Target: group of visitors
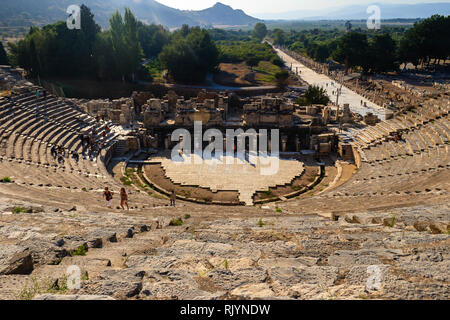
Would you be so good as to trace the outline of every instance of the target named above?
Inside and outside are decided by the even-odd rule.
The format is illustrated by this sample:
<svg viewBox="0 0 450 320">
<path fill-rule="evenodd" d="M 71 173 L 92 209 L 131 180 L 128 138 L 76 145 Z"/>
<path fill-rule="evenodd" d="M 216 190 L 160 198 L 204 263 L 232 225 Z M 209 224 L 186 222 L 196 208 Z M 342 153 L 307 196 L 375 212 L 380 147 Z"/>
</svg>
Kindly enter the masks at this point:
<svg viewBox="0 0 450 320">
<path fill-rule="evenodd" d="M 81 141 L 83 148 L 87 147 L 88 149 L 89 147 L 89 154 L 93 153 L 95 154 L 99 152 L 103 147 L 107 139 L 107 135 L 109 134 L 111 130 L 108 125 L 105 125 L 104 129 L 102 130 L 101 135 L 102 137 L 100 141 L 96 141 L 94 138 L 97 134 L 97 132 L 94 127 L 91 132 L 91 134 L 79 134 L 79 137 Z"/>
<path fill-rule="evenodd" d="M 53 145 L 50 150 L 51 155 L 53 158 L 53 159 L 57 160 L 58 164 L 59 164 L 63 165 L 65 162 L 66 151 L 63 147 L 55 145 Z M 72 151 L 71 155 L 74 160 L 78 163 L 79 161 L 79 155 L 76 151 Z"/>
<path fill-rule="evenodd" d="M 401 133 L 395 133 L 392 139 L 395 142 L 403 141 L 403 137 L 402 137 Z"/>
<path fill-rule="evenodd" d="M 112 209 L 112 203 L 114 192 L 110 191 L 108 187 L 105 187 L 105 189 L 103 193 L 103 197 L 106 201 L 106 207 Z M 121 188 L 120 193 L 120 205 L 123 211 L 124 210 L 125 210 L 124 206 L 128 207 L 127 208 L 127 210 L 129 210 L 128 199 L 128 195 L 125 189 L 126 188 Z"/>
<path fill-rule="evenodd" d="M 84 153 L 85 148 L 88 148 L 88 154 L 90 155 L 94 155 L 99 153 L 103 146 L 101 142 L 99 141 L 95 141 L 94 136 L 95 135 L 90 135 L 80 134 L 79 136 L 79 140 L 80 138 L 83 149 L 83 155 Z"/>
<path fill-rule="evenodd" d="M 338 88 L 337 89 L 332 91 L 332 95 L 341 95 L 342 93 L 342 89 Z"/>
<path fill-rule="evenodd" d="M 112 204 L 114 193 L 114 192 L 109 190 L 109 187 L 105 187 L 102 197 L 106 200 L 106 207 L 110 209 L 112 209 Z M 123 186 L 120 190 L 120 206 L 124 211 L 126 205 L 127 209 L 128 210 L 129 210 L 128 197 L 128 195 L 124 187 L 123 189 Z M 170 206 L 171 206 L 175 207 L 176 201 L 176 195 L 175 191 L 172 191 L 170 197 Z"/>
<path fill-rule="evenodd" d="M 51 154 L 51 156 L 55 159 L 56 159 L 59 164 L 64 164 L 65 160 L 64 159 L 66 154 L 65 149 L 61 146 L 59 146 L 53 145 L 50 150 Z"/>
<path fill-rule="evenodd" d="M 96 123 L 100 123 L 100 120 L 105 121 L 105 115 L 103 114 L 102 116 L 98 115 L 95 117 Z"/>
</svg>

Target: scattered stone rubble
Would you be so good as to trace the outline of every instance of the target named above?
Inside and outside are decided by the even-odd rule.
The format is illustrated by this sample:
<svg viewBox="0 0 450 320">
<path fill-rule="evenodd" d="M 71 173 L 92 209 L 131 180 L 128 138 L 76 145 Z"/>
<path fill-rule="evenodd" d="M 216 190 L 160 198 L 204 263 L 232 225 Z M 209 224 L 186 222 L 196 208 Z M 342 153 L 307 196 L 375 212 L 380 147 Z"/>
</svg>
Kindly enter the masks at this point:
<svg viewBox="0 0 450 320">
<path fill-rule="evenodd" d="M 62 211 L 56 213 L 50 208 L 43 208 L 43 212 L 0 216 L 0 243 L 16 241 L 17 245 L 1 244 L 0 298 L 12 298 L 20 296 L 33 278 L 61 281 L 69 265 L 78 265 L 84 274 L 80 289 L 68 290 L 55 295 L 44 291 L 33 298 L 42 300 L 125 299 L 318 299 L 448 299 L 450 290 L 449 209 L 447 205 L 443 206 L 394 209 L 389 212 L 364 212 L 341 215 L 336 218 L 316 215 L 296 215 L 275 214 L 270 210 L 249 208 L 243 211 L 213 207 L 201 211 L 190 210 L 193 216 L 178 227 L 169 226 L 170 216 L 185 213 L 187 208 L 170 209 L 160 208 L 157 212 L 133 215 L 79 212 L 75 215 Z M 373 285 L 369 280 L 371 268 L 380 271 L 380 283 Z M 70 254 L 81 245 L 87 248 L 86 256 Z M 238 216 L 250 212 L 250 217 Z M 16 220 L 14 224 L 7 224 L 12 219 Z M 68 228 L 59 222 L 64 220 Z"/>
</svg>

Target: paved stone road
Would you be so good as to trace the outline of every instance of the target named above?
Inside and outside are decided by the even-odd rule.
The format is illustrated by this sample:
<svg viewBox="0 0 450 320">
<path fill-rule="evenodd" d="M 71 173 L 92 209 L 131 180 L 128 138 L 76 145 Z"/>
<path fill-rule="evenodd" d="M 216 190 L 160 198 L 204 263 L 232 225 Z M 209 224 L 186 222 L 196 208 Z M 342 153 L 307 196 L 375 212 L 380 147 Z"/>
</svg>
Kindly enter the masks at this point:
<svg viewBox="0 0 450 320">
<path fill-rule="evenodd" d="M 292 66 L 292 70 L 296 72 L 298 67 L 298 75 L 310 85 L 317 85 L 323 87 L 334 102 L 336 101 L 336 95 L 331 94 L 338 89 L 338 84 L 332 79 L 325 75 L 317 73 L 299 62 L 280 50 L 275 48 L 277 53 L 287 66 Z M 346 103 L 350 104 L 350 109 L 354 112 L 364 115 L 370 111 L 384 121 L 385 115 L 386 110 L 363 97 L 351 90 L 343 86 L 341 96 L 340 94 L 338 103 L 341 106 Z M 367 107 L 361 106 L 361 100 L 366 103 Z M 334 86 L 330 84 L 334 82 Z"/>
</svg>

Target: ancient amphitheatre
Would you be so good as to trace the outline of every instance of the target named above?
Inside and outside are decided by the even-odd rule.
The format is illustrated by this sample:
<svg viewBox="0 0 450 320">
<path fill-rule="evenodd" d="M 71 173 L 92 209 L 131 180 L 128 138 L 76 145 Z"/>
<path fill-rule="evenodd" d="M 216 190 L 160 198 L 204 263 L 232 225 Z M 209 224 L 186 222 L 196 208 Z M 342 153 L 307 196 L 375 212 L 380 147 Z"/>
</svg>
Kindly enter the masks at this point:
<svg viewBox="0 0 450 320">
<path fill-rule="evenodd" d="M 132 97 L 115 100 L 86 100 L 61 98 L 50 94 L 37 97 L 35 91 L 44 89 L 22 79 L 20 71 L 2 65 L 0 72 L 2 89 L 11 92 L 0 100 L 1 143 L 0 148 L 0 177 L 5 177 L 0 185 L 0 299 L 83 299 L 274 299 L 448 299 L 450 282 L 449 237 L 450 126 L 448 86 L 432 94 L 416 96 L 405 88 L 395 97 L 400 100 L 420 99 L 413 111 L 383 109 L 371 91 L 364 92 L 361 86 L 347 89 L 354 99 L 341 105 L 298 107 L 290 99 L 291 92 L 240 96 L 236 93 L 200 91 L 188 100 L 171 90 L 160 100 L 148 92 L 135 92 Z M 209 165 L 175 166 L 167 155 L 175 143 L 169 137 L 174 128 L 191 129 L 195 120 L 201 120 L 207 128 L 280 128 L 280 172 L 275 176 L 260 177 L 256 169 L 247 163 L 216 168 L 208 173 Z M 78 266 L 82 274 L 80 288 L 70 290 L 63 285 L 68 266 Z M 119 189 L 125 186 L 129 194 L 131 211 L 118 210 Z M 382 285 L 368 289 L 369 266 L 378 266 Z M 323 66 L 296 61 L 305 70 L 327 74 L 336 87 L 340 85 Z M 103 146 L 99 152 L 90 152 L 79 135 L 90 135 Z M 105 208 L 102 192 L 106 185 L 115 192 L 114 209 Z M 54 144 L 64 148 L 65 154 L 61 162 L 53 157 L 51 149 Z M 381 117 L 361 111 L 369 103 L 378 105 Z M 177 191 L 177 207 L 168 207 L 171 190 Z M 301 79 L 303 72 L 296 75 L 303 84 L 311 79 Z"/>
</svg>

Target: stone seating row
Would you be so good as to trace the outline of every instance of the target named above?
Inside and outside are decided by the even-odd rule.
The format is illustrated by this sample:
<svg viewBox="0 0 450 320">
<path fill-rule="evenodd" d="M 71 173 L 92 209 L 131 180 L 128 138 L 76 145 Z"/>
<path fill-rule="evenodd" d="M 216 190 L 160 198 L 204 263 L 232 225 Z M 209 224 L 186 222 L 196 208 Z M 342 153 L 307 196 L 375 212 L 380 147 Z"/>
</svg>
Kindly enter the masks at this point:
<svg viewBox="0 0 450 320">
<path fill-rule="evenodd" d="M 70 176 L 74 179 L 73 183 L 79 183 L 83 181 L 82 177 L 94 177 L 104 179 L 109 176 L 103 163 L 99 166 L 98 161 L 103 162 L 99 154 L 91 160 L 84 157 L 85 151 L 77 134 L 82 130 L 86 130 L 91 133 L 94 129 L 98 134 L 103 127 L 91 117 L 76 108 L 65 103 L 60 99 L 50 96 L 45 99 L 38 99 L 31 93 L 24 93 L 16 96 L 12 100 L 0 99 L 0 134 L 2 147 L 0 154 L 2 161 L 8 161 L 8 167 L 13 163 L 20 165 L 28 165 L 39 170 L 32 170 L 39 181 L 48 181 L 49 176 L 55 176 L 55 171 L 43 175 L 39 174 L 43 169 L 56 170 Z M 50 150 L 52 145 L 62 146 L 66 151 L 66 155 L 76 151 L 81 155 L 78 162 L 70 156 L 65 158 L 64 164 L 58 164 L 51 154 Z M 111 145 L 116 137 L 113 133 L 109 133 L 106 140 L 106 146 Z M 95 136 L 96 142 L 103 138 L 99 135 Z M 66 175 L 62 181 L 72 181 Z M 17 173 L 24 172 L 20 169 Z"/>
<path fill-rule="evenodd" d="M 364 148 L 383 141 L 393 133 L 400 131 L 408 131 L 430 123 L 434 123 L 442 118 L 445 122 L 448 117 L 448 110 L 438 109 L 427 110 L 425 107 L 420 110 L 424 110 L 422 114 L 415 112 L 405 112 L 393 119 L 383 121 L 372 127 L 370 126 L 358 131 L 354 135 L 354 141 L 356 146 L 360 148 Z"/>
<path fill-rule="evenodd" d="M 438 146 L 421 153 L 389 160 L 372 164 L 364 163 L 358 172 L 341 190 L 348 191 L 387 190 L 411 190 L 417 188 L 417 184 L 413 183 L 414 180 L 423 185 L 425 181 L 433 182 L 438 177 L 437 172 L 448 172 L 450 165 L 450 155 L 448 146 Z M 436 181 L 437 186 L 443 181 Z"/>
</svg>

